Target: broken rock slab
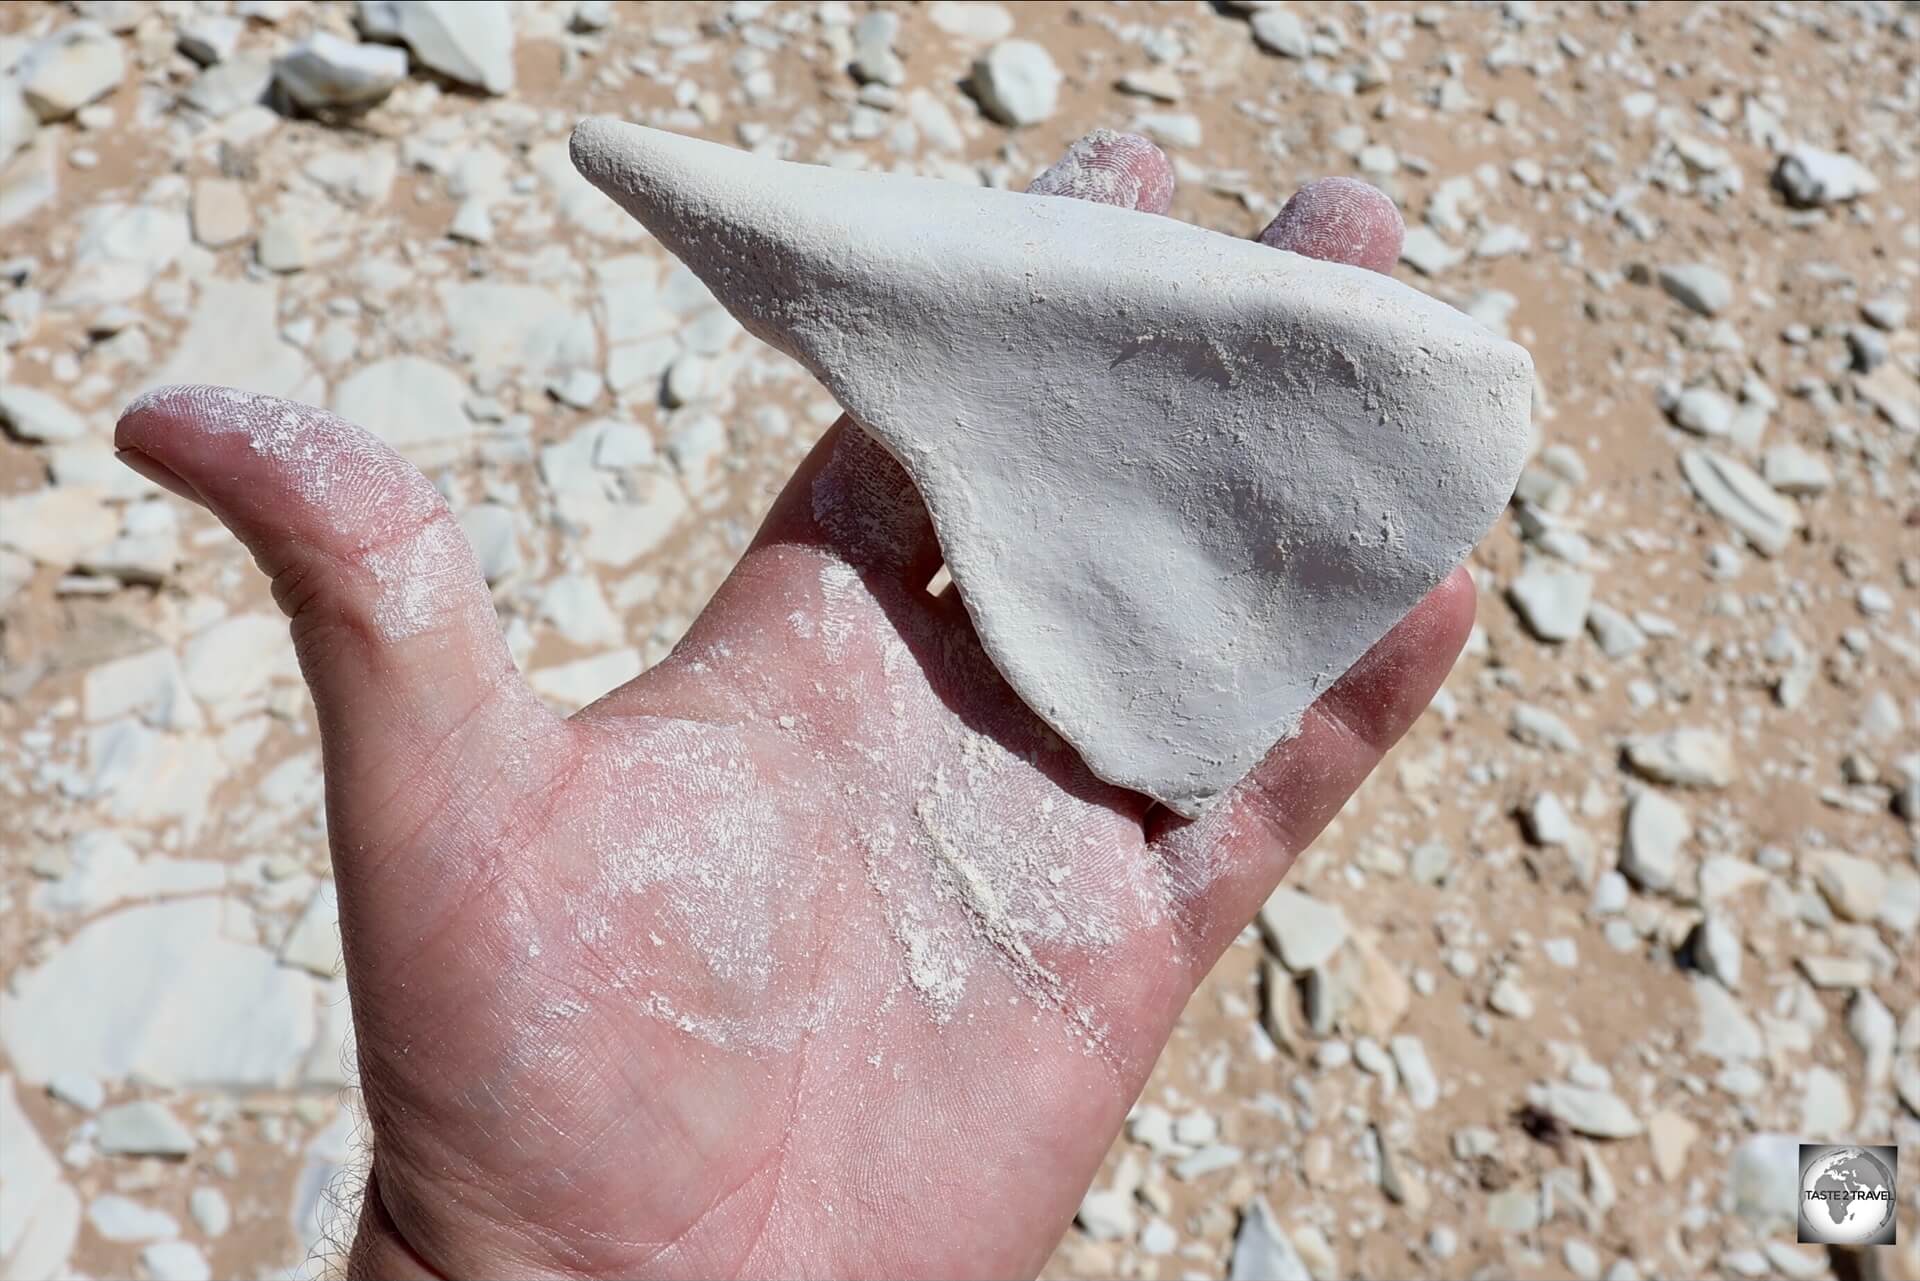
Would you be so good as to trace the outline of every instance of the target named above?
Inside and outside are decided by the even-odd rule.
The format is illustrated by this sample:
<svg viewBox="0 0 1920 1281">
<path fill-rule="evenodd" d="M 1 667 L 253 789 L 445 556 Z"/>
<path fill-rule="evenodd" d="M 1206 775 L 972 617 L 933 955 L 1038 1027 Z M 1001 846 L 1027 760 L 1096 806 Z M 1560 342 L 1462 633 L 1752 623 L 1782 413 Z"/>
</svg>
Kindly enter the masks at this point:
<svg viewBox="0 0 1920 1281">
<path fill-rule="evenodd" d="M 1656 790 L 1642 790 L 1631 800 L 1627 812 L 1620 870 L 1639 887 L 1650 892 L 1662 892 L 1674 888 L 1678 875 L 1681 850 L 1692 834 L 1691 821 L 1683 808 Z"/>
<path fill-rule="evenodd" d="M 51 444 L 80 440 L 88 434 L 87 422 L 60 399 L 46 392 L 23 385 L 0 385 L 0 425 L 10 434 L 24 441 Z"/>
<path fill-rule="evenodd" d="M 684 260 L 749 331 L 799 360 L 899 459 L 928 503 L 948 566 L 988 653 L 1026 703 L 1056 728 L 1099 776 L 1194 816 L 1297 728 L 1306 707 L 1461 562 L 1505 507 L 1526 457 L 1533 380 L 1528 355 L 1449 307 L 1379 274 L 1291 255 L 1158 216 L 1088 202 L 781 162 L 639 126 L 590 119 L 574 131 L 577 166 Z"/>
<path fill-rule="evenodd" d="M 330 978 L 341 970 L 343 964 L 340 939 L 338 902 L 335 881 L 324 878 L 282 943 L 278 959 L 284 964 L 301 968 L 323 978 Z"/>
<path fill-rule="evenodd" d="M 1665 292 L 1688 309 L 1707 317 L 1717 316 L 1732 304 L 1734 296 L 1732 281 L 1720 269 L 1709 264 L 1696 262 L 1663 266 L 1658 270 L 1658 281 Z"/>
<path fill-rule="evenodd" d="M 514 38 L 511 6 L 503 0 L 361 0 L 357 19 L 364 34 L 376 39 L 393 39 L 405 44 L 422 66 L 451 80 L 501 96 L 514 88 Z"/>
<path fill-rule="evenodd" d="M 172 649 L 156 648 L 106 662 L 89 669 L 83 685 L 83 713 L 88 722 L 103 722 L 134 713 L 158 728 L 186 731 L 198 730 L 203 722 Z"/>
<path fill-rule="evenodd" d="M 163 1156 L 176 1157 L 188 1155 L 195 1146 L 194 1136 L 163 1104 L 149 1100 L 138 1100 L 103 1110 L 97 1118 L 96 1144 L 102 1152 L 112 1155 Z"/>
<path fill-rule="evenodd" d="M 0 76 L 0 167 L 4 165 L 35 136 L 39 128 L 38 116 L 26 99 L 15 78 L 8 76 Z"/>
<path fill-rule="evenodd" d="M 1522 573 L 1509 587 L 1509 598 L 1530 632 L 1538 639 L 1551 642 L 1563 642 L 1577 636 L 1585 624 L 1594 589 L 1594 577 L 1584 571 L 1556 568 L 1549 564 L 1537 563 Z"/>
<path fill-rule="evenodd" d="M 118 532 L 120 520 L 98 491 L 69 487 L 38 489 L 0 499 L 0 547 L 10 547 L 45 565 L 64 570 L 78 563 L 84 556 L 109 544 Z"/>
<path fill-rule="evenodd" d="M 61 1167 L 18 1102 L 12 1076 L 0 1073 L 0 1266 L 8 1277 L 33 1278 L 71 1275 L 67 1260 L 77 1238 L 82 1218 L 81 1202 L 73 1189 L 61 1176 Z"/>
<path fill-rule="evenodd" d="M 1407 229 L 1399 258 L 1424 276 L 1435 277 L 1457 265 L 1466 258 L 1465 252 L 1449 244 L 1430 228 L 1422 226 Z"/>
<path fill-rule="evenodd" d="M 1856 1113 L 1855 1106 L 1847 1080 L 1832 1069 L 1817 1065 L 1807 1069 L 1801 1103 L 1801 1131 L 1808 1139 L 1819 1140 L 1839 1137 L 1852 1126 Z"/>
<path fill-rule="evenodd" d="M 1848 202 L 1879 191 L 1879 182 L 1867 168 L 1852 156 L 1802 144 L 1781 155 L 1772 173 L 1772 183 L 1790 205 L 1805 208 Z"/>
<path fill-rule="evenodd" d="M 1702 1132 L 1700 1126 L 1683 1115 L 1671 1110 L 1663 1110 L 1654 1114 L 1648 1122 L 1650 1149 L 1656 1171 L 1663 1183 L 1674 1183 L 1684 1171 L 1687 1154 Z"/>
<path fill-rule="evenodd" d="M 984 0 L 933 0 L 924 10 L 933 25 L 955 40 L 977 44 L 990 44 L 1011 34 L 1015 25 L 1012 13 L 1002 5 Z"/>
<path fill-rule="evenodd" d="M 1337 905 L 1316 899 L 1285 886 L 1277 888 L 1260 910 L 1258 918 L 1260 928 L 1270 947 L 1294 974 L 1303 974 L 1325 965 L 1347 940 L 1351 930 L 1345 914 Z"/>
<path fill-rule="evenodd" d="M 1677 727 L 1662 732 L 1631 737 L 1624 744 L 1624 755 L 1629 767 L 1644 778 L 1674 786 L 1707 789 L 1723 789 L 1734 783 L 1736 772 L 1732 744 L 1725 734 L 1717 730 L 1695 727 Z"/>
<path fill-rule="evenodd" d="M 314 1038 L 312 981 L 300 972 L 281 966 L 267 950 L 230 936 L 229 915 L 251 916 L 214 898 L 198 897 L 119 910 L 88 923 L 42 965 L 16 972 L 10 990 L 0 994 L 0 1040 L 23 1078 L 37 1084 L 63 1072 L 117 1079 L 136 1074 L 155 1085 L 272 1086 L 287 1081 Z M 85 1008 L 89 1016 L 75 1019 L 74 1010 Z"/>
<path fill-rule="evenodd" d="M 998 43 L 975 63 L 969 84 L 984 111 L 997 122 L 1014 127 L 1035 124 L 1054 114 L 1063 77 L 1045 48 L 1030 41 L 1014 39 Z"/>
<path fill-rule="evenodd" d="M 1691 981 L 1696 1009 L 1694 1044 L 1695 1050 L 1728 1065 L 1750 1062 L 1762 1056 L 1765 1050 L 1765 1036 L 1739 999 L 1730 993 L 1724 985 L 1702 976 Z"/>
<path fill-rule="evenodd" d="M 1848 921 L 1871 923 L 1879 915 L 1887 892 L 1887 874 L 1881 866 L 1869 859 L 1830 850 L 1821 852 L 1812 860 L 1815 883 L 1836 914 Z"/>
<path fill-rule="evenodd" d="M 189 1211 L 196 1224 L 207 1237 L 216 1238 L 225 1234 L 232 1222 L 232 1210 L 224 1194 L 216 1187 L 202 1186 L 194 1189 L 189 1198 Z"/>
<path fill-rule="evenodd" d="M 159 374 L 141 390 L 178 383 L 210 383 L 318 405 L 325 402 L 325 384 L 303 352 L 282 340 L 279 333 L 278 290 L 272 283 L 237 280 L 211 280 L 202 285 L 187 331 Z"/>
<path fill-rule="evenodd" d="M 1708 449 L 1690 449 L 1681 454 L 1682 473 L 1695 494 L 1708 509 L 1739 531 L 1763 556 L 1779 555 L 1802 524 L 1802 516 L 1793 501 L 1780 495 L 1746 464 Z"/>
<path fill-rule="evenodd" d="M 332 408 L 336 414 L 373 432 L 416 466 L 433 467 L 453 461 L 471 449 L 474 426 L 465 411 L 467 382 L 451 369 L 420 356 L 402 354 L 362 367 L 341 383 L 334 394 Z"/>
<path fill-rule="evenodd" d="M 275 84 L 292 104 L 306 111 L 360 111 L 382 101 L 406 78 L 407 56 L 401 49 L 383 45 L 355 43 L 324 32 L 317 32 L 291 50 L 275 64 Z"/>
<path fill-rule="evenodd" d="M 1791 1224 L 1799 1201 L 1799 1174 L 1798 1151 L 1802 1136 L 1769 1133 L 1751 1136 L 1735 1149 L 1730 1162 L 1728 1180 L 1738 1214 L 1757 1222 L 1781 1221 Z"/>
<path fill-rule="evenodd" d="M 1901 431 L 1910 434 L 1920 434 L 1920 384 L 1894 362 L 1888 360 L 1867 374 L 1856 376 L 1854 386 L 1859 396 L 1874 407 L 1887 421 Z"/>
<path fill-rule="evenodd" d="M 553 291 L 539 286 L 481 281 L 442 285 L 437 292 L 447 316 L 453 348 L 480 369 L 524 370 L 531 373 L 598 364 L 598 342 L 591 316 Z"/>
<path fill-rule="evenodd" d="M 1549 1083 L 1529 1089 L 1528 1099 L 1533 1106 L 1561 1121 L 1577 1134 L 1604 1139 L 1633 1138 L 1644 1131 L 1644 1125 L 1628 1104 L 1610 1091 L 1561 1083 Z"/>
<path fill-rule="evenodd" d="M 1304 23 L 1298 15 L 1281 8 L 1262 8 L 1251 14 L 1250 30 L 1256 44 L 1263 50 L 1289 58 L 1305 60 L 1312 54 L 1311 39 Z"/>
<path fill-rule="evenodd" d="M 218 63 L 235 54 L 246 25 L 245 20 L 228 15 L 203 13 L 180 25 L 178 39 L 180 51 L 204 67 Z"/>
<path fill-rule="evenodd" d="M 1729 434 L 1737 411 L 1736 402 L 1717 389 L 1709 386 L 1693 386 L 1682 391 L 1666 409 L 1676 425 L 1697 435 L 1709 437 L 1724 437 Z"/>
<path fill-rule="evenodd" d="M 141 1251 L 140 1260 L 143 1273 L 154 1281 L 211 1281 L 212 1270 L 200 1248 L 188 1242 L 176 1240 L 156 1243 L 147 1246 Z"/>
<path fill-rule="evenodd" d="M 253 220 L 251 204 L 244 185 L 235 180 L 224 178 L 202 178 L 194 184 L 190 209 L 193 237 L 207 248 L 219 248 L 242 241 L 252 232 Z"/>
<path fill-rule="evenodd" d="M 1794 496 L 1813 495 L 1824 491 L 1833 485 L 1833 473 L 1826 461 L 1818 455 L 1793 444 L 1780 444 L 1767 449 L 1762 460 L 1762 475 L 1767 484 L 1780 493 Z"/>
<path fill-rule="evenodd" d="M 26 100 L 43 122 L 64 120 L 120 84 L 125 72 L 125 58 L 118 41 L 105 29 L 88 21 L 71 25 L 31 46 L 14 72 Z"/>
<path fill-rule="evenodd" d="M 1313 1275 L 1284 1229 L 1280 1226 L 1265 1200 L 1256 1198 L 1245 1207 L 1235 1239 L 1228 1273 L 1229 1281 L 1312 1281 Z"/>
<path fill-rule="evenodd" d="M 1743 950 L 1739 935 L 1717 914 L 1706 916 L 1690 935 L 1684 949 L 1698 970 L 1731 991 L 1739 989 L 1742 968 Z"/>
<path fill-rule="evenodd" d="M 229 116 L 245 107 L 260 103 L 267 93 L 274 76 L 274 60 L 264 52 L 247 51 L 209 67 L 198 76 L 182 95 L 183 102 L 210 117 L 220 119 Z"/>
<path fill-rule="evenodd" d="M 1625 614 L 1600 602 L 1594 602 L 1589 609 L 1586 620 L 1588 630 L 1605 656 L 1611 659 L 1620 659 L 1630 656 L 1644 646 L 1648 639 L 1644 631 Z"/>
<path fill-rule="evenodd" d="M 856 79 L 865 84 L 871 83 L 897 87 L 905 83 L 906 70 L 894 46 L 900 29 L 899 14 L 885 10 L 877 10 L 864 15 L 853 27 L 853 56 L 849 68 Z"/>
</svg>

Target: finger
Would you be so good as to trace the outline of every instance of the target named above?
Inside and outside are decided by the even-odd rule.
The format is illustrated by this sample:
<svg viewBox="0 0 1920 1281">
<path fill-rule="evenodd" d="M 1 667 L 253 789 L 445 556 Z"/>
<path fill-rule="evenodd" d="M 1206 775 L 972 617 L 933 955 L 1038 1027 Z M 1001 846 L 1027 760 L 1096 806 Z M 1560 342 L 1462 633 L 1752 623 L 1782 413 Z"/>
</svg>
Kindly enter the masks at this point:
<svg viewBox="0 0 1920 1281">
<path fill-rule="evenodd" d="M 1297 736 L 1275 747 L 1263 762 L 1200 820 L 1190 822 L 1161 809 L 1148 816 L 1148 836 L 1168 866 L 1196 980 L 1266 898 L 1299 851 L 1309 844 L 1431 699 L 1464 644 L 1474 614 L 1473 584 L 1464 570 L 1456 570 L 1309 709 Z M 1291 197 L 1257 239 L 1270 247 L 1386 273 L 1397 263 L 1405 226 L 1394 203 L 1375 187 L 1336 176 L 1307 184 Z"/>
<path fill-rule="evenodd" d="M 1265 245 L 1328 261 L 1345 263 L 1389 274 L 1398 260 L 1404 238 L 1404 224 L 1396 206 L 1384 193 L 1364 182 L 1344 177 L 1330 177 L 1308 184 L 1293 195 L 1257 239 Z"/>
<path fill-rule="evenodd" d="M 1146 137 L 1099 129 L 1074 142 L 1062 157 L 1028 184 L 1029 193 L 1075 198 L 1163 215 L 1170 209 L 1174 188 L 1174 173 L 1166 155 Z"/>
<path fill-rule="evenodd" d="M 1476 609 L 1470 574 L 1458 568 L 1310 707 L 1297 736 L 1276 746 L 1255 770 L 1199 819 L 1189 822 L 1161 809 L 1149 817 L 1149 839 L 1165 861 L 1196 982 L 1270 894 L 1299 852 L 1307 847 L 1429 703 L 1464 646 Z"/>
<path fill-rule="evenodd" d="M 905 471 L 883 447 L 843 416 L 820 442 L 775 503 L 753 547 L 796 544 L 821 548 L 870 574 L 884 575 L 916 589 L 925 586 L 941 561 L 930 518 Z M 1165 213 L 1171 202 L 1174 180 L 1171 164 L 1157 146 L 1143 137 L 1100 129 L 1074 143 L 1064 156 L 1032 182 L 1029 191 Z"/>
<path fill-rule="evenodd" d="M 466 745 L 500 731 L 505 715 L 545 715 L 519 679 L 470 548 L 443 500 L 422 474 L 370 434 L 317 408 L 219 387 L 181 386 L 149 392 L 127 408 L 116 427 L 115 443 L 126 465 L 208 508 L 242 541 L 271 580 L 274 598 L 289 617 L 295 649 L 313 694 L 326 750 L 328 780 L 338 796 L 357 798 L 340 817 L 350 822 L 378 813 L 383 821 L 407 826 L 410 811 L 447 802 L 453 762 L 469 756 Z"/>
</svg>

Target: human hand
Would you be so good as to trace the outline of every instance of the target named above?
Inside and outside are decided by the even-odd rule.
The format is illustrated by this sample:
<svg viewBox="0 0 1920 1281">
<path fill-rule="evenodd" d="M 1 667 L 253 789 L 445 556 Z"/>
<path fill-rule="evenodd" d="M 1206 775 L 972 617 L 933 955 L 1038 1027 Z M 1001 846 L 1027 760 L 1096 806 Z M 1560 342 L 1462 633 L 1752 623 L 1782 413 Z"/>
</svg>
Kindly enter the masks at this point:
<svg viewBox="0 0 1920 1281">
<path fill-rule="evenodd" d="M 1474 593 L 1458 570 L 1316 704 L 1302 730 L 1197 822 L 1099 781 L 1007 688 L 981 650 L 957 594 L 925 591 L 941 558 L 927 514 L 898 464 L 843 417 L 787 485 L 748 552 L 669 659 L 570 719 L 552 714 L 517 675 L 470 549 L 429 481 L 367 433 L 310 407 L 215 388 L 185 387 L 145 396 L 123 415 L 115 439 L 129 465 L 218 515 L 269 574 L 315 699 L 324 749 L 329 828 L 374 1164 L 348 1271 L 355 1275 L 1032 1274 L 1057 1242 L 1194 988 L 1302 850 L 1429 700 L 1466 638 Z M 1297 195 L 1261 239 L 1280 247 L 1388 270 L 1402 231 L 1390 202 L 1359 184 L 1330 179 Z M 1150 144 L 1108 135 L 1079 145 L 1035 189 L 1166 211 L 1173 175 Z"/>
</svg>

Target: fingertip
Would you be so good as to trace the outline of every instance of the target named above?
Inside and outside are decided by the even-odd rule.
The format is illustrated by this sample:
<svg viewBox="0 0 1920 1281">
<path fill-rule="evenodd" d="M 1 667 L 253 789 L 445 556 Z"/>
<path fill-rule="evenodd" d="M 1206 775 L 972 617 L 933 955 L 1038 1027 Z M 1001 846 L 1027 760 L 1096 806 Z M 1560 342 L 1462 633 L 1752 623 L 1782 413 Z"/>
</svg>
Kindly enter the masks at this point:
<svg viewBox="0 0 1920 1281">
<path fill-rule="evenodd" d="M 1143 135 L 1096 129 L 1074 142 L 1063 156 L 1028 184 L 1029 194 L 1063 196 L 1164 215 L 1171 207 L 1174 185 L 1173 167 L 1163 151 Z"/>
<path fill-rule="evenodd" d="M 193 390 L 189 385 L 170 384 L 151 388 L 142 392 L 127 403 L 117 418 L 114 433 L 114 442 L 117 449 L 137 448 L 137 441 L 143 425 L 156 416 L 168 415 L 176 402 Z"/>
<path fill-rule="evenodd" d="M 1457 638 L 1456 649 L 1464 645 L 1477 615 L 1478 593 L 1477 586 L 1468 568 L 1462 565 L 1455 568 L 1418 608 L 1433 609 L 1436 627 Z"/>
<path fill-rule="evenodd" d="M 1257 238 L 1261 244 L 1323 260 L 1344 263 L 1388 275 L 1398 261 L 1405 234 L 1404 222 L 1394 202 L 1383 192 L 1369 184 L 1347 177 L 1328 177 L 1307 184 L 1294 194 Z"/>
<path fill-rule="evenodd" d="M 135 449 L 151 457 L 175 453 L 188 444 L 194 434 L 207 435 L 245 432 L 264 418 L 282 416 L 290 407 L 313 413 L 321 412 L 274 397 L 211 384 L 166 384 L 146 390 L 127 403 L 115 424 L 114 441 L 117 449 Z"/>
<path fill-rule="evenodd" d="M 116 459 L 131 470 L 169 493 L 203 507 L 207 505 L 199 493 L 187 482 L 169 468 L 134 447 L 121 446 L 119 442 L 120 431 L 116 427 Z"/>
<path fill-rule="evenodd" d="M 1357 734 L 1377 752 L 1383 752 L 1395 742 L 1429 704 L 1462 652 L 1472 627 L 1477 607 L 1476 587 L 1464 566 L 1455 569 L 1411 610 L 1324 694 L 1321 708 Z"/>
</svg>

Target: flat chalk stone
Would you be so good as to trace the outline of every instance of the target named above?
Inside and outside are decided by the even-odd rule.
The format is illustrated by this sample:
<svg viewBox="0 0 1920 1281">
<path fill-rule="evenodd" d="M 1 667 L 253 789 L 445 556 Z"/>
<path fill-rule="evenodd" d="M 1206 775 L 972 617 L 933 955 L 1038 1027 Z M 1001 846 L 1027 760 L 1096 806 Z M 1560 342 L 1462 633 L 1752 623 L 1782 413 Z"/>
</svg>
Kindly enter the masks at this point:
<svg viewBox="0 0 1920 1281">
<path fill-rule="evenodd" d="M 1095 774 L 1194 817 L 1299 727 L 1306 708 L 1466 557 L 1507 503 L 1527 454 L 1532 375 L 1529 355 L 1448 306 L 1373 272 L 1304 258 L 1158 216 L 1082 201 L 782 162 L 652 129 L 593 118 L 573 132 L 573 162 L 693 270 L 746 329 L 800 361 L 900 461 L 927 503 L 947 565 L 987 652 L 1018 695 L 1072 744 Z"/>
</svg>

